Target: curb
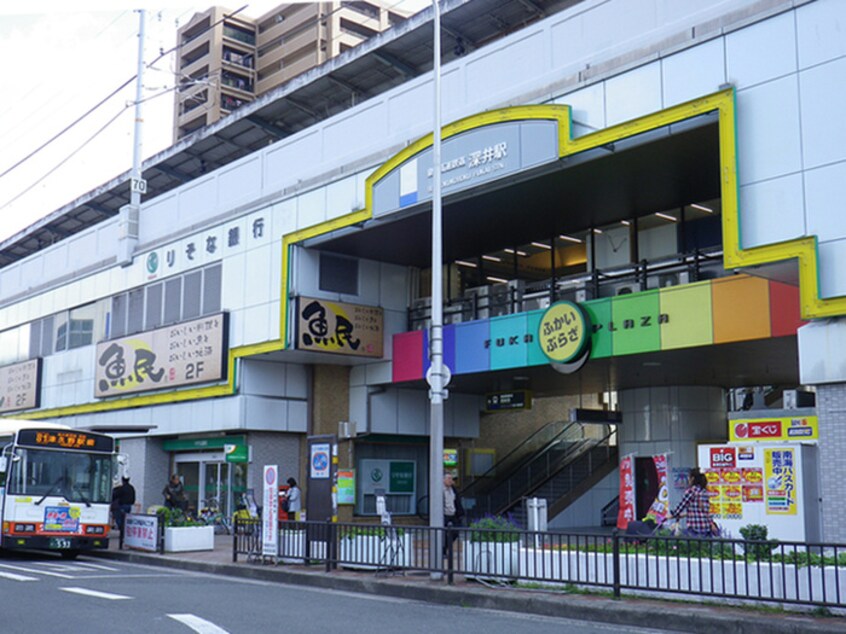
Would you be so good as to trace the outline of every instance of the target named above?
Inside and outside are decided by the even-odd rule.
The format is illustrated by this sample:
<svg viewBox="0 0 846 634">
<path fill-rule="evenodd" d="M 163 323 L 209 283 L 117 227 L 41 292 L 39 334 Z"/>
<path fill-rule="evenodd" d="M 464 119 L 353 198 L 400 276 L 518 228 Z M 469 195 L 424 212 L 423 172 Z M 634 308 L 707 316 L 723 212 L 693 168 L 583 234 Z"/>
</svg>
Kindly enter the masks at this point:
<svg viewBox="0 0 846 634">
<path fill-rule="evenodd" d="M 524 613 L 637 627 L 707 634 L 718 631 L 728 634 L 822 634 L 846 632 L 846 619 L 839 617 L 812 617 L 781 612 L 771 613 L 721 606 L 696 606 L 685 603 L 637 598 L 612 599 L 607 597 L 528 590 L 448 586 L 439 581 L 436 586 L 427 580 L 394 577 L 390 580 L 369 575 L 345 576 L 325 573 L 322 567 L 310 571 L 286 569 L 282 567 L 211 562 L 119 551 L 102 551 L 93 553 L 98 557 L 156 566 L 231 577 L 259 580 L 285 584 L 377 595 L 444 605 Z"/>
</svg>

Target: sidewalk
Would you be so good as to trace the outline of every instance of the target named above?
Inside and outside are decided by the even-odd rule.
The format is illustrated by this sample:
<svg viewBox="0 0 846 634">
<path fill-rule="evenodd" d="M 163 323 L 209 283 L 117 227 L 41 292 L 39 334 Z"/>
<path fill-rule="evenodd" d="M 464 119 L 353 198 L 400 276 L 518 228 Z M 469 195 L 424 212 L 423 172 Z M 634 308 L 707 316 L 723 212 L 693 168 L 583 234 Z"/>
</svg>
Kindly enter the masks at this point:
<svg viewBox="0 0 846 634">
<path fill-rule="evenodd" d="M 97 552 L 97 556 L 136 563 L 296 585 L 363 593 L 441 604 L 501 610 L 682 632 L 703 632 L 790 634 L 846 632 L 846 618 L 807 616 L 793 613 L 698 604 L 683 601 L 667 601 L 627 598 L 616 600 L 603 595 L 570 594 L 505 587 L 490 587 L 456 576 L 454 585 L 430 579 L 428 573 L 387 574 L 371 572 L 356 572 L 340 569 L 326 573 L 324 566 L 248 563 L 245 556 L 240 556 L 237 563 L 232 563 L 232 536 L 216 535 L 214 551 L 162 554 L 117 549 L 117 534 L 113 531 L 109 550 Z M 724 600 L 714 597 L 714 604 Z"/>
</svg>

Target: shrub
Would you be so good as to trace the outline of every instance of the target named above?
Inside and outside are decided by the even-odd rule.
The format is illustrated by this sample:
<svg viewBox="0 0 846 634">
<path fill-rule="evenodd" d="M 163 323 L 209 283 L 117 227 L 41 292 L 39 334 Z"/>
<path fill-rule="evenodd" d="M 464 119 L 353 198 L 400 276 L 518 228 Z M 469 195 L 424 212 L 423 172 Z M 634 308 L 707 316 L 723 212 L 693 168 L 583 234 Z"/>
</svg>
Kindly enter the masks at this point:
<svg viewBox="0 0 846 634">
<path fill-rule="evenodd" d="M 752 542 L 745 545 L 746 555 L 755 561 L 770 559 L 772 551 L 778 546 L 778 540 L 774 539 L 768 539 L 768 530 L 765 525 L 751 524 L 740 528 L 740 532 L 745 541 Z"/>
<path fill-rule="evenodd" d="M 507 516 L 496 515 L 498 516 L 487 515 L 470 523 L 470 541 L 475 542 L 515 542 L 519 541 L 521 528 L 509 513 Z"/>
<path fill-rule="evenodd" d="M 159 507 L 156 512 L 165 527 L 170 527 L 206 526 L 206 522 L 196 520 L 178 508 Z"/>
</svg>

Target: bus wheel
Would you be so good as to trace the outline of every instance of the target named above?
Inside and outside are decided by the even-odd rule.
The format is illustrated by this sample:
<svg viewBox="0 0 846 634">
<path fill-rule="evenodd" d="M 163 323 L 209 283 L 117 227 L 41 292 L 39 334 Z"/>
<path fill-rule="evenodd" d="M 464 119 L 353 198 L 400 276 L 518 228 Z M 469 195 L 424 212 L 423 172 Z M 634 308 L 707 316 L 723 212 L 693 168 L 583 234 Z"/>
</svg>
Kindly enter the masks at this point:
<svg viewBox="0 0 846 634">
<path fill-rule="evenodd" d="M 60 552 L 62 558 L 68 560 L 72 560 L 77 558 L 79 554 L 79 550 L 64 550 Z"/>
</svg>

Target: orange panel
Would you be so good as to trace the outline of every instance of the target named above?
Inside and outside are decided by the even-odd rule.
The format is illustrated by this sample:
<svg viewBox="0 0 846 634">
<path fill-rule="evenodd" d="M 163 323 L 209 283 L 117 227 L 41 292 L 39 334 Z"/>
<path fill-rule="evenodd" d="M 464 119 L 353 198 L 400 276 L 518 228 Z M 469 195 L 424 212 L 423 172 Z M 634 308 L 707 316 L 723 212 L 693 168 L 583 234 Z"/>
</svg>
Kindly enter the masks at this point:
<svg viewBox="0 0 846 634">
<path fill-rule="evenodd" d="M 769 338 L 771 334 L 770 318 L 769 285 L 767 280 L 748 276 L 734 276 L 712 280 L 714 344 L 754 339 Z"/>
</svg>

